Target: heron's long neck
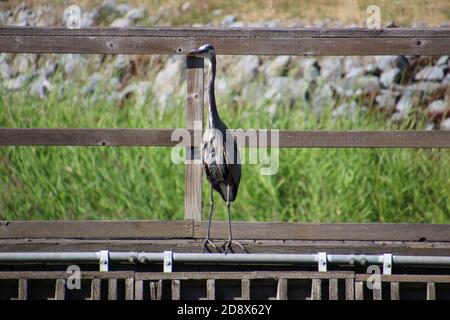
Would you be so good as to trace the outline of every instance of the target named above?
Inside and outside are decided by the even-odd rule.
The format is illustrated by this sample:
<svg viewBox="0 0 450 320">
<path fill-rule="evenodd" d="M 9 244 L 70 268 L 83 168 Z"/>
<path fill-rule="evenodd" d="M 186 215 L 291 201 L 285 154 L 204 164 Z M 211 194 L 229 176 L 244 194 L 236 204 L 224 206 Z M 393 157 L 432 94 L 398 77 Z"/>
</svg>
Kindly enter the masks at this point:
<svg viewBox="0 0 450 320">
<path fill-rule="evenodd" d="M 213 128 L 217 127 L 218 121 L 220 118 L 217 109 L 215 97 L 215 92 L 214 87 L 216 72 L 216 60 L 215 56 L 213 56 L 210 61 L 211 63 L 211 67 L 209 71 L 208 95 L 209 108 L 208 117 L 209 128 Z"/>
</svg>

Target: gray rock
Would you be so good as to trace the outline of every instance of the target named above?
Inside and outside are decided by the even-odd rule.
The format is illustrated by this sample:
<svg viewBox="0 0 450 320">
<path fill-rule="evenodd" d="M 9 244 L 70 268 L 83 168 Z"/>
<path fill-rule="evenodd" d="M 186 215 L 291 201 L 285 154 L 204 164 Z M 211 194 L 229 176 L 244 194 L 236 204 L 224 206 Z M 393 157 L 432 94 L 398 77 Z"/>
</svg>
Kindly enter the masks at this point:
<svg viewBox="0 0 450 320">
<path fill-rule="evenodd" d="M 450 130 L 450 118 L 448 118 L 444 120 L 440 123 L 440 129 L 443 130 Z"/>
<path fill-rule="evenodd" d="M 119 19 L 115 19 L 110 25 L 112 27 L 129 27 L 131 24 L 130 20 L 127 18 L 117 18 Z"/>
<path fill-rule="evenodd" d="M 304 80 L 312 82 L 316 81 L 319 78 L 320 74 L 317 60 L 314 58 L 308 58 L 300 60 L 300 68 L 301 74 Z"/>
<path fill-rule="evenodd" d="M 114 9 L 118 6 L 117 4 L 117 0 L 104 0 L 101 5 L 100 7 L 104 7 L 110 9 Z"/>
<path fill-rule="evenodd" d="M 444 79 L 444 68 L 440 66 L 427 66 L 418 72 L 415 77 L 415 80 L 434 81 L 440 81 Z"/>
<path fill-rule="evenodd" d="M 449 105 L 448 101 L 442 100 L 435 100 L 428 105 L 427 112 L 432 118 L 438 117 L 442 115 L 449 107 Z"/>
<path fill-rule="evenodd" d="M 141 82 L 133 83 L 124 88 L 120 95 L 122 99 L 132 96 L 136 99 L 135 100 L 138 105 L 142 105 L 145 101 L 151 91 L 152 83 L 149 81 L 139 81 Z"/>
<path fill-rule="evenodd" d="M 286 71 L 291 60 L 291 56 L 278 56 L 269 64 L 267 66 L 264 71 L 267 77 L 268 76 L 277 76 L 285 74 Z"/>
<path fill-rule="evenodd" d="M 32 54 L 19 54 L 17 55 L 16 55 L 12 63 L 10 71 L 11 71 L 12 76 L 15 76 L 19 74 L 31 73 L 34 69 L 35 67 L 36 55 Z"/>
<path fill-rule="evenodd" d="M 441 56 L 436 63 L 436 66 L 447 66 L 448 62 L 450 58 L 450 56 L 448 55 L 443 55 L 445 56 Z"/>
<path fill-rule="evenodd" d="M 375 100 L 379 108 L 387 110 L 394 110 L 396 105 L 396 94 L 391 90 L 383 90 L 376 96 Z"/>
<path fill-rule="evenodd" d="M 394 69 L 387 69 L 384 71 L 382 73 L 380 77 L 380 81 L 383 87 L 386 88 L 393 86 L 391 85 L 398 82 L 400 78 L 400 69 L 396 68 L 392 68 Z"/>
<path fill-rule="evenodd" d="M 119 70 L 123 70 L 128 66 L 129 62 L 129 56 L 124 54 L 118 54 L 115 59 L 113 63 L 113 65 L 114 69 Z"/>
<path fill-rule="evenodd" d="M 356 68 L 352 68 L 349 72 L 346 73 L 345 78 L 350 78 L 359 77 L 365 74 L 365 68 L 363 67 L 354 67 Z"/>
<path fill-rule="evenodd" d="M 146 12 L 145 8 L 134 8 L 130 10 L 129 10 L 125 17 L 125 18 L 130 20 L 132 21 L 139 20 L 145 17 L 145 12 Z"/>
<path fill-rule="evenodd" d="M 233 88 L 241 88 L 248 83 L 254 79 L 257 75 L 259 71 L 260 58 L 258 56 L 248 55 L 241 58 L 237 64 L 232 68 L 231 74 L 233 74 L 232 83 Z"/>
<path fill-rule="evenodd" d="M 182 60 L 177 57 L 169 59 L 164 68 L 157 74 L 153 83 L 153 92 L 157 101 L 161 104 L 162 110 L 166 107 L 170 99 L 169 98 L 175 93 L 180 84 L 183 73 L 182 71 L 184 64 Z"/>
<path fill-rule="evenodd" d="M 87 84 L 84 86 L 83 90 L 83 94 L 92 94 L 96 92 L 99 88 L 98 88 L 100 83 L 103 81 L 103 77 L 102 74 L 98 73 L 95 73 L 88 77 Z"/>
<path fill-rule="evenodd" d="M 429 95 L 436 91 L 441 90 L 444 85 L 434 82 L 421 81 L 407 86 L 404 90 L 406 92 L 421 93 L 419 94 Z"/>
<path fill-rule="evenodd" d="M 444 79 L 443 78 L 442 84 L 446 85 L 450 84 L 450 73 L 448 73 Z"/>
<path fill-rule="evenodd" d="M 29 75 L 21 75 L 16 78 L 10 79 L 9 79 L 3 82 L 4 87 L 9 90 L 18 90 L 22 88 L 29 79 L 30 78 Z"/>
<path fill-rule="evenodd" d="M 375 92 L 375 91 L 379 90 L 380 86 L 378 77 L 374 76 L 360 76 L 362 77 L 346 78 L 333 82 L 332 85 L 336 91 L 339 96 L 347 96 L 345 97 L 357 96 L 371 92 Z"/>
<path fill-rule="evenodd" d="M 40 98 L 44 98 L 48 92 L 52 89 L 52 85 L 51 84 L 46 78 L 41 76 L 42 77 L 39 77 L 31 84 L 30 91 L 31 94 L 39 96 Z"/>
<path fill-rule="evenodd" d="M 363 67 L 362 63 L 361 58 L 357 57 L 355 57 L 349 56 L 351 57 L 346 57 L 344 61 L 344 71 L 346 74 L 351 72 L 353 69 Z"/>
<path fill-rule="evenodd" d="M 69 76 L 76 72 L 77 72 L 82 69 L 83 65 L 85 64 L 86 58 L 85 58 L 79 54 L 66 54 L 62 56 L 61 61 L 64 69 L 64 73 Z"/>
<path fill-rule="evenodd" d="M 124 15 L 131 10 L 132 10 L 132 7 L 129 5 L 125 3 L 121 4 L 120 4 L 113 7 L 110 7 L 110 9 L 113 9 L 119 13 L 119 14 Z"/>
<path fill-rule="evenodd" d="M 394 67 L 395 67 L 395 63 L 397 56 L 375 56 L 374 58 L 377 65 L 379 69 L 383 71 L 391 69 Z"/>
<path fill-rule="evenodd" d="M 333 118 L 341 117 L 342 116 L 349 117 L 353 117 L 355 114 L 357 109 L 357 105 L 355 101 L 351 101 L 349 102 L 344 102 L 339 105 L 335 110 L 333 110 L 331 114 Z"/>
<path fill-rule="evenodd" d="M 406 116 L 411 109 L 419 102 L 419 96 L 410 92 L 406 92 L 408 93 L 403 94 L 399 101 L 397 102 L 395 110 L 399 113 L 405 116 Z"/>
<path fill-rule="evenodd" d="M 91 11 L 82 12 L 81 23 L 81 27 L 90 27 L 95 26 L 95 18 L 97 14 L 97 11 L 95 10 Z"/>
<path fill-rule="evenodd" d="M 223 19 L 221 23 L 221 25 L 225 26 L 229 26 L 234 23 L 236 22 L 237 18 L 235 15 L 226 15 Z"/>
<path fill-rule="evenodd" d="M 192 8 L 193 7 L 191 2 L 186 2 L 184 3 L 183 3 L 181 7 L 181 11 L 186 12 L 191 10 Z M 213 13 L 214 15 L 214 12 Z"/>
<path fill-rule="evenodd" d="M 336 57 L 325 57 L 320 63 L 320 77 L 324 80 L 333 81 L 341 78 L 342 70 L 342 61 L 340 58 Z"/>
<path fill-rule="evenodd" d="M 316 114 L 319 114 L 325 107 L 329 107 L 330 108 L 334 106 L 335 102 L 335 100 L 333 96 L 334 94 L 332 87 L 328 84 L 316 88 L 312 96 L 312 103 L 313 109 Z"/>
</svg>

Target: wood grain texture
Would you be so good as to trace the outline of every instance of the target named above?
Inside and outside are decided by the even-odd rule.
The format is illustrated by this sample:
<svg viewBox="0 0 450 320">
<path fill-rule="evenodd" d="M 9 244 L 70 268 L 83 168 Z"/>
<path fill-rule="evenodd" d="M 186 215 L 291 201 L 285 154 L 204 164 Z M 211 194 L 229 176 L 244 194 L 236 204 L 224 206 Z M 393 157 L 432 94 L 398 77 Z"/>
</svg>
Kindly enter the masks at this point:
<svg viewBox="0 0 450 320">
<path fill-rule="evenodd" d="M 241 299 L 244 300 L 250 300 L 251 295 L 250 288 L 250 279 L 242 279 L 241 282 Z"/>
<path fill-rule="evenodd" d="M 215 46 L 218 54 L 256 54 L 271 55 L 275 54 L 292 55 L 349 55 L 400 54 L 446 54 L 450 51 L 449 28 L 406 29 L 400 28 L 373 30 L 360 28 L 346 29 L 290 28 L 286 29 L 276 28 L 119 28 L 87 28 L 76 30 L 61 28 L 18 27 L 2 27 L 0 31 L 0 52 L 57 53 L 122 53 L 151 54 L 172 54 L 183 53 L 205 43 L 210 43 Z"/>
<path fill-rule="evenodd" d="M 161 300 L 162 296 L 162 280 L 159 280 L 155 281 L 151 281 L 150 284 L 150 299 L 153 300 Z"/>
<path fill-rule="evenodd" d="M 57 279 L 56 278 L 55 287 L 55 300 L 64 300 L 65 298 L 65 294 L 66 280 L 61 278 Z"/>
<path fill-rule="evenodd" d="M 203 129 L 204 99 L 204 62 L 202 58 L 188 57 L 186 61 L 187 66 L 186 70 L 187 88 L 186 113 L 186 128 L 191 130 L 195 129 L 199 130 Z M 201 143 L 197 143 L 197 148 L 195 146 L 187 147 L 186 150 L 185 185 L 185 219 L 192 219 L 200 221 L 202 217 L 202 186 L 203 168 L 200 159 L 200 153 L 195 151 Z"/>
<path fill-rule="evenodd" d="M 109 279 L 108 282 L 108 300 L 117 300 L 117 279 Z"/>
<path fill-rule="evenodd" d="M 207 301 L 208 300 L 215 300 L 216 295 L 215 290 L 216 288 L 215 279 L 208 279 L 206 282 Z"/>
<path fill-rule="evenodd" d="M 276 279 L 274 280 L 283 279 L 309 279 L 313 278 L 320 279 L 331 279 L 329 278 L 343 279 L 354 278 L 354 273 L 349 271 L 318 272 L 300 271 L 242 271 L 240 272 L 230 271 L 224 272 L 174 272 L 170 273 L 140 272 L 135 273 L 135 280 L 148 280 L 152 281 L 159 280 L 206 280 L 210 279 L 221 280 L 252 279 Z M 0 280 L 2 274 L 0 271 Z"/>
<path fill-rule="evenodd" d="M 92 238 L 100 239 L 141 238 L 191 238 L 193 234 L 192 227 L 192 221 L 142 221 L 136 220 L 134 221 L 14 221 L 10 222 L 6 221 L 0 221 L 0 239 L 25 238 Z"/>
<path fill-rule="evenodd" d="M 393 300 L 400 300 L 400 289 L 399 282 L 391 282 L 390 285 L 390 299 Z"/>
<path fill-rule="evenodd" d="M 283 278 L 279 278 L 277 282 L 277 288 L 276 299 L 279 300 L 287 300 L 288 298 L 288 280 Z"/>
<path fill-rule="evenodd" d="M 137 300 L 143 300 L 144 294 L 144 290 L 143 292 L 144 286 L 144 282 L 142 280 L 139 280 L 135 281 L 135 294 L 134 299 Z"/>
<path fill-rule="evenodd" d="M 18 300 L 27 300 L 28 294 L 28 280 L 26 279 L 19 279 L 18 282 Z"/>
<path fill-rule="evenodd" d="M 126 279 L 125 280 L 125 300 L 134 300 L 134 278 L 128 278 Z"/>
<path fill-rule="evenodd" d="M 431 282 L 429 282 L 427 283 L 426 296 L 427 300 L 436 300 L 436 294 L 435 287 L 435 283 Z"/>
<path fill-rule="evenodd" d="M 329 300 L 338 300 L 338 279 L 329 279 Z"/>
<path fill-rule="evenodd" d="M 438 224 L 390 224 L 370 223 L 366 224 L 344 223 L 333 224 L 321 223 L 288 223 L 266 222 L 259 223 L 247 222 L 232 222 L 233 235 L 235 239 L 298 240 L 344 240 L 399 241 L 450 241 L 450 225 Z M 211 226 L 211 234 L 216 238 L 227 239 L 227 233 L 226 222 L 219 221 L 214 221 Z M 194 222 L 194 238 L 203 239 L 207 226 L 207 222 Z"/>
<path fill-rule="evenodd" d="M 269 147 L 292 148 L 425 148 L 450 148 L 450 131 L 427 131 L 419 130 L 385 131 L 304 131 L 259 129 L 252 131 L 241 129 L 232 129 L 231 132 L 240 147 Z M 199 130 L 173 129 L 131 129 L 127 128 L 115 129 L 108 128 L 104 129 L 80 128 L 82 129 L 64 128 L 47 129 L 43 128 L 0 128 L 0 146 L 96 146 L 100 147 L 107 146 L 151 146 L 172 147 L 177 145 L 184 147 L 198 147 L 202 134 Z M 200 98 L 192 98 L 192 92 L 188 97 L 188 128 L 192 129 L 192 120 L 200 117 Z M 188 70 L 188 83 L 192 83 L 192 72 Z M 200 90 L 188 86 L 188 90 L 195 90 L 200 95 Z M 198 76 L 199 72 L 193 74 Z"/>
<path fill-rule="evenodd" d="M 171 281 L 171 296 L 172 300 L 180 300 L 180 291 L 181 285 L 180 280 L 176 279 Z"/>
<path fill-rule="evenodd" d="M 382 300 L 382 289 L 380 288 L 375 288 L 372 290 L 373 300 Z"/>
<path fill-rule="evenodd" d="M 306 253 L 315 254 L 321 251 L 339 254 L 381 254 L 388 252 L 397 255 L 450 256 L 450 242 L 429 242 L 399 241 L 329 240 L 269 240 L 247 239 L 242 242 L 250 253 L 282 253 L 287 254 Z M 57 238 L 53 239 L 25 238 L 23 239 L 0 239 L 0 252 L 90 252 L 103 250 L 116 251 L 134 251 L 161 252 L 168 250 L 175 252 L 198 252 L 203 243 L 203 239 L 178 239 L 174 238 L 166 239 L 89 239 Z"/>
<path fill-rule="evenodd" d="M 101 298 L 101 279 L 92 279 L 91 284 L 91 300 L 100 300 Z"/>
<path fill-rule="evenodd" d="M 364 300 L 364 283 L 366 282 L 360 281 L 355 281 L 355 300 Z"/>
<path fill-rule="evenodd" d="M 354 285 L 354 279 L 345 279 L 345 299 L 348 300 L 353 300 L 355 299 L 355 295 L 354 290 L 355 290 Z"/>
<path fill-rule="evenodd" d="M 61 271 L 0 271 L 0 279 L 42 279 L 61 279 L 65 280 L 73 274 Z M 130 271 L 119 271 L 99 272 L 85 271 L 80 273 L 82 279 L 122 279 L 131 278 L 134 276 L 134 272 Z"/>
<path fill-rule="evenodd" d="M 311 300 L 321 300 L 321 283 L 322 285 L 321 279 L 314 278 L 316 279 L 312 279 L 311 294 Z"/>
</svg>

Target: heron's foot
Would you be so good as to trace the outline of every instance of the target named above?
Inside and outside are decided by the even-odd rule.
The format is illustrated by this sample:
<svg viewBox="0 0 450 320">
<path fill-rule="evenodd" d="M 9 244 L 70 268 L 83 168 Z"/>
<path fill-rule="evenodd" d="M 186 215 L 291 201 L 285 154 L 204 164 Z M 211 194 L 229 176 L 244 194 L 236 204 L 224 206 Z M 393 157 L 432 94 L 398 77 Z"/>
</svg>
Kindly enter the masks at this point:
<svg viewBox="0 0 450 320">
<path fill-rule="evenodd" d="M 219 251 L 219 250 L 215 244 L 207 237 L 204 241 L 202 247 L 202 253 L 206 253 L 205 252 L 206 249 L 210 254 L 211 252 L 211 251 L 208 245 L 211 245 L 215 250 Z"/>
<path fill-rule="evenodd" d="M 233 244 L 236 245 L 242 249 L 245 253 L 249 253 L 248 252 L 245 248 L 240 242 L 232 240 L 230 237 L 228 240 L 226 240 L 222 246 L 221 245 L 223 254 L 227 254 L 229 250 L 232 253 L 234 253 L 234 251 L 232 247 Z"/>
</svg>

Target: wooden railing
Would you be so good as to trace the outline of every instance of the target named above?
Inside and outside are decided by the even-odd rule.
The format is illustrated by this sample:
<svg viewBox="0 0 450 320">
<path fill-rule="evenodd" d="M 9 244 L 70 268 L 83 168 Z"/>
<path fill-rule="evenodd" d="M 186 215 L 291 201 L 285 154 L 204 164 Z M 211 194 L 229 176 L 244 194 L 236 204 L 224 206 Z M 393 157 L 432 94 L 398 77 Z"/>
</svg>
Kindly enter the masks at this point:
<svg viewBox="0 0 450 320">
<path fill-rule="evenodd" d="M 0 52 L 19 53 L 73 53 L 108 54 L 182 54 L 203 44 L 210 43 L 214 45 L 219 55 L 239 54 L 276 55 L 441 55 L 450 53 L 450 28 L 405 29 L 399 28 L 372 30 L 359 28 L 351 29 L 309 29 L 289 28 L 283 29 L 249 28 L 97 28 L 76 29 L 34 27 L 0 27 Z M 173 146 L 179 142 L 171 139 L 173 129 L 16 129 L 0 129 L 0 146 L 36 146 L 40 145 L 65 146 Z M 450 132 L 440 131 L 279 131 L 279 147 L 368 147 L 372 148 L 391 147 L 432 148 L 450 148 Z M 186 129 L 194 129 L 194 121 L 203 122 L 204 106 L 204 67 L 202 59 L 188 57 L 186 65 L 187 90 L 186 107 Z M 185 186 L 185 219 L 201 220 L 202 204 L 202 165 L 189 163 L 186 165 Z M 188 157 L 195 154 L 195 145 L 184 142 Z M 270 142 L 253 141 L 249 146 L 272 146 Z"/>
</svg>

